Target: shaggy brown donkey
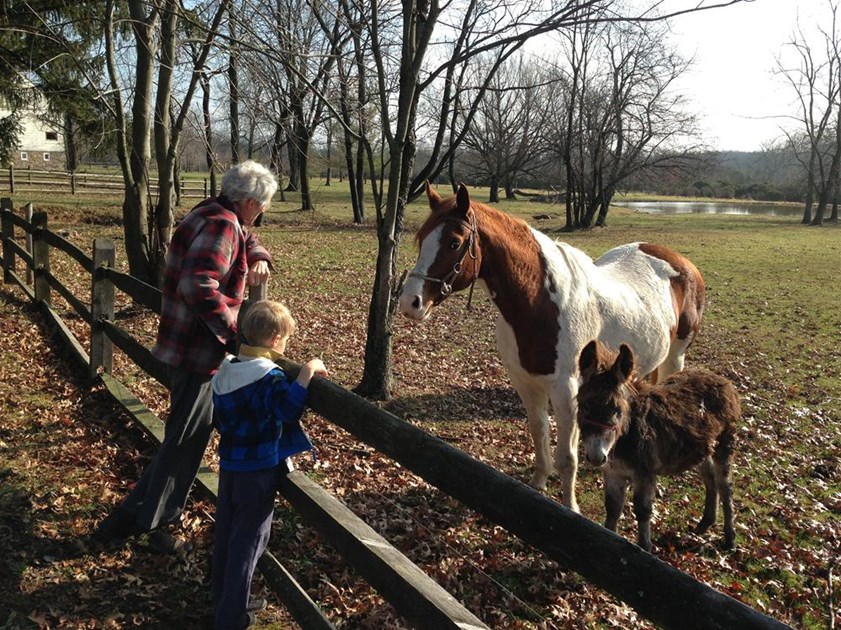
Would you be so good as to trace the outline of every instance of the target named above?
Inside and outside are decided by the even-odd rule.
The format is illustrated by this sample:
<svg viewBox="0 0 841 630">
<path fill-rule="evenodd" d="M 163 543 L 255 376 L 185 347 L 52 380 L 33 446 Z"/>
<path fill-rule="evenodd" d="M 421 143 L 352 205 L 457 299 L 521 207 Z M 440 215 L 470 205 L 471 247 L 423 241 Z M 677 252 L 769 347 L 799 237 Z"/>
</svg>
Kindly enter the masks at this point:
<svg viewBox="0 0 841 630">
<path fill-rule="evenodd" d="M 621 513 L 629 483 L 633 485 L 633 505 L 638 524 L 638 545 L 647 551 L 651 549 L 650 522 L 657 475 L 677 475 L 697 465 L 706 487 L 706 499 L 703 517 L 695 531 L 703 534 L 715 521 L 719 494 L 724 514 L 724 545 L 731 549 L 735 538 L 730 471 L 736 424 L 741 412 L 737 391 L 727 379 L 705 370 L 689 369 L 673 374 L 660 384 L 652 385 L 635 377 L 633 352 L 626 344 L 621 346 L 618 356 L 598 341 L 592 341 L 582 351 L 579 358 L 581 385 L 578 392 L 578 424 L 581 431 L 586 459 L 593 465 L 604 466 L 606 527 L 614 531 Z"/>
</svg>

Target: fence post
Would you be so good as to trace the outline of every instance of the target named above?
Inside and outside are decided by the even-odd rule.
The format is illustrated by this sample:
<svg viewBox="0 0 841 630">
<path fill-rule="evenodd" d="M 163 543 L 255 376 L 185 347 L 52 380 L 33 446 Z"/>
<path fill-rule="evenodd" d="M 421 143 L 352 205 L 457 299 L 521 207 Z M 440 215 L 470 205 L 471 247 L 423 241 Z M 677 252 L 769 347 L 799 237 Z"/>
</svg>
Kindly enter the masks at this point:
<svg viewBox="0 0 841 630">
<path fill-rule="evenodd" d="M 3 211 L 2 218 L 2 231 L 3 243 L 2 247 L 3 255 L 3 275 L 4 283 L 8 284 L 12 282 L 12 278 L 11 273 L 14 269 L 15 263 L 15 255 L 14 251 L 10 245 L 10 241 L 14 239 L 14 224 L 12 223 L 10 214 L 13 209 L 12 198 L 5 197 L 0 200 L 0 211 Z"/>
<path fill-rule="evenodd" d="M 25 232 L 25 244 L 26 250 L 32 257 L 33 251 L 33 238 L 31 232 Z M 31 202 L 24 205 L 24 219 L 31 224 L 33 216 L 33 205 Z M 31 266 L 28 263 L 25 267 L 25 280 L 28 285 L 32 285 L 33 279 L 33 271 Z"/>
<path fill-rule="evenodd" d="M 43 232 L 48 229 L 48 220 L 47 213 L 43 211 L 38 211 L 33 214 L 32 224 L 34 229 L 33 234 L 33 264 L 35 269 L 34 282 L 35 298 L 36 302 L 42 300 L 46 305 L 51 305 L 51 292 L 49 283 L 46 274 L 50 271 L 49 256 L 49 246 L 42 236 Z"/>
<path fill-rule="evenodd" d="M 269 285 L 265 282 L 259 285 L 249 286 L 248 293 L 248 299 L 253 302 L 259 301 L 267 299 L 268 295 L 267 289 Z"/>
<path fill-rule="evenodd" d="M 71 190 L 71 194 L 75 196 L 76 194 L 76 176 L 75 172 L 71 172 L 70 177 Z"/>
<path fill-rule="evenodd" d="M 105 319 L 111 321 L 114 317 L 114 307 L 115 291 L 113 283 L 109 280 L 104 272 L 106 268 L 115 268 L 115 245 L 112 239 L 95 239 L 93 246 L 93 259 L 94 267 L 92 277 L 91 310 L 91 332 L 90 375 L 92 379 L 96 378 L 100 368 L 107 373 L 112 373 L 113 365 L 113 344 L 106 334 L 100 322 Z"/>
<path fill-rule="evenodd" d="M 208 182 L 207 178 L 203 178 L 203 188 L 204 198 L 208 198 Z"/>
<path fill-rule="evenodd" d="M 14 194 L 15 190 L 14 171 L 14 165 L 10 163 L 9 168 L 9 178 L 10 194 Z"/>
</svg>

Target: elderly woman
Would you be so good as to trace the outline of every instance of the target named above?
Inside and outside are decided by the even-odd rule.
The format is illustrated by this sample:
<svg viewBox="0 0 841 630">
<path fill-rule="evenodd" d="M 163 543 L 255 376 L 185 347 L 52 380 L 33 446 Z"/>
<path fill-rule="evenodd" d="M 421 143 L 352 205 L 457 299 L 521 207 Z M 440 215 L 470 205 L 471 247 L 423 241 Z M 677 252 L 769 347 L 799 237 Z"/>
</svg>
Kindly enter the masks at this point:
<svg viewBox="0 0 841 630">
<path fill-rule="evenodd" d="M 267 209 L 278 186 L 276 178 L 268 169 L 252 160 L 234 166 L 223 177 L 220 197 L 206 199 L 190 211 L 175 229 L 166 257 L 161 314 L 153 355 L 168 365 L 170 380 L 170 412 L 163 442 L 132 491 L 114 511 L 102 521 L 92 536 L 94 541 L 105 542 L 121 540 L 134 535 L 151 532 L 149 539 L 154 549 L 161 553 L 174 553 L 186 544 L 168 531 L 178 523 L 210 437 L 212 414 L 211 378 L 224 358 L 226 345 L 236 339 L 237 317 L 247 283 L 256 285 L 266 281 L 270 273 L 271 257 L 249 230 Z"/>
</svg>

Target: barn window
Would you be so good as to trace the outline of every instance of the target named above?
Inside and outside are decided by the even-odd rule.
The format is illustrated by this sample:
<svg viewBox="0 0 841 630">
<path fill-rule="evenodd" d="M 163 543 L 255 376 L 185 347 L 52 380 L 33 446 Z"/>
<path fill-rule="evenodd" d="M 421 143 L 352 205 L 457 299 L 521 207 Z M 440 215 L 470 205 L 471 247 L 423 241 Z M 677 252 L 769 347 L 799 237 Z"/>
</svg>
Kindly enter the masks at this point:
<svg viewBox="0 0 841 630">
<path fill-rule="evenodd" d="M 21 161 L 28 161 L 28 152 L 22 152 L 21 151 L 20 156 Z"/>
<path fill-rule="evenodd" d="M 46 153 L 46 151 L 43 155 L 43 160 L 46 162 L 50 161 L 50 153 Z"/>
<path fill-rule="evenodd" d="M 54 141 L 58 140 L 58 133 L 54 131 L 47 131 L 46 134 L 46 140 L 50 140 Z"/>
</svg>

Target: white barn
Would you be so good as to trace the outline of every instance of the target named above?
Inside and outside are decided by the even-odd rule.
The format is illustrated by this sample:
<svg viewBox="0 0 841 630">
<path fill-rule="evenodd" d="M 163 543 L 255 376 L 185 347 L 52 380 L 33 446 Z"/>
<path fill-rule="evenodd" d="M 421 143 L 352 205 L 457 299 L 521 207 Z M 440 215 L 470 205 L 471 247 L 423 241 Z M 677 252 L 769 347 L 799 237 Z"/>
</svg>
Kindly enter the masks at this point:
<svg viewBox="0 0 841 630">
<path fill-rule="evenodd" d="M 31 168 L 37 170 L 55 170 L 62 171 L 66 170 L 65 147 L 64 139 L 60 127 L 49 123 L 45 104 L 43 98 L 34 88 L 29 88 L 28 93 L 28 104 L 21 118 L 22 132 L 19 137 L 19 146 L 12 154 L 12 164 L 17 168 Z M 12 112 L 0 100 L 0 117 L 7 117 Z"/>
</svg>

